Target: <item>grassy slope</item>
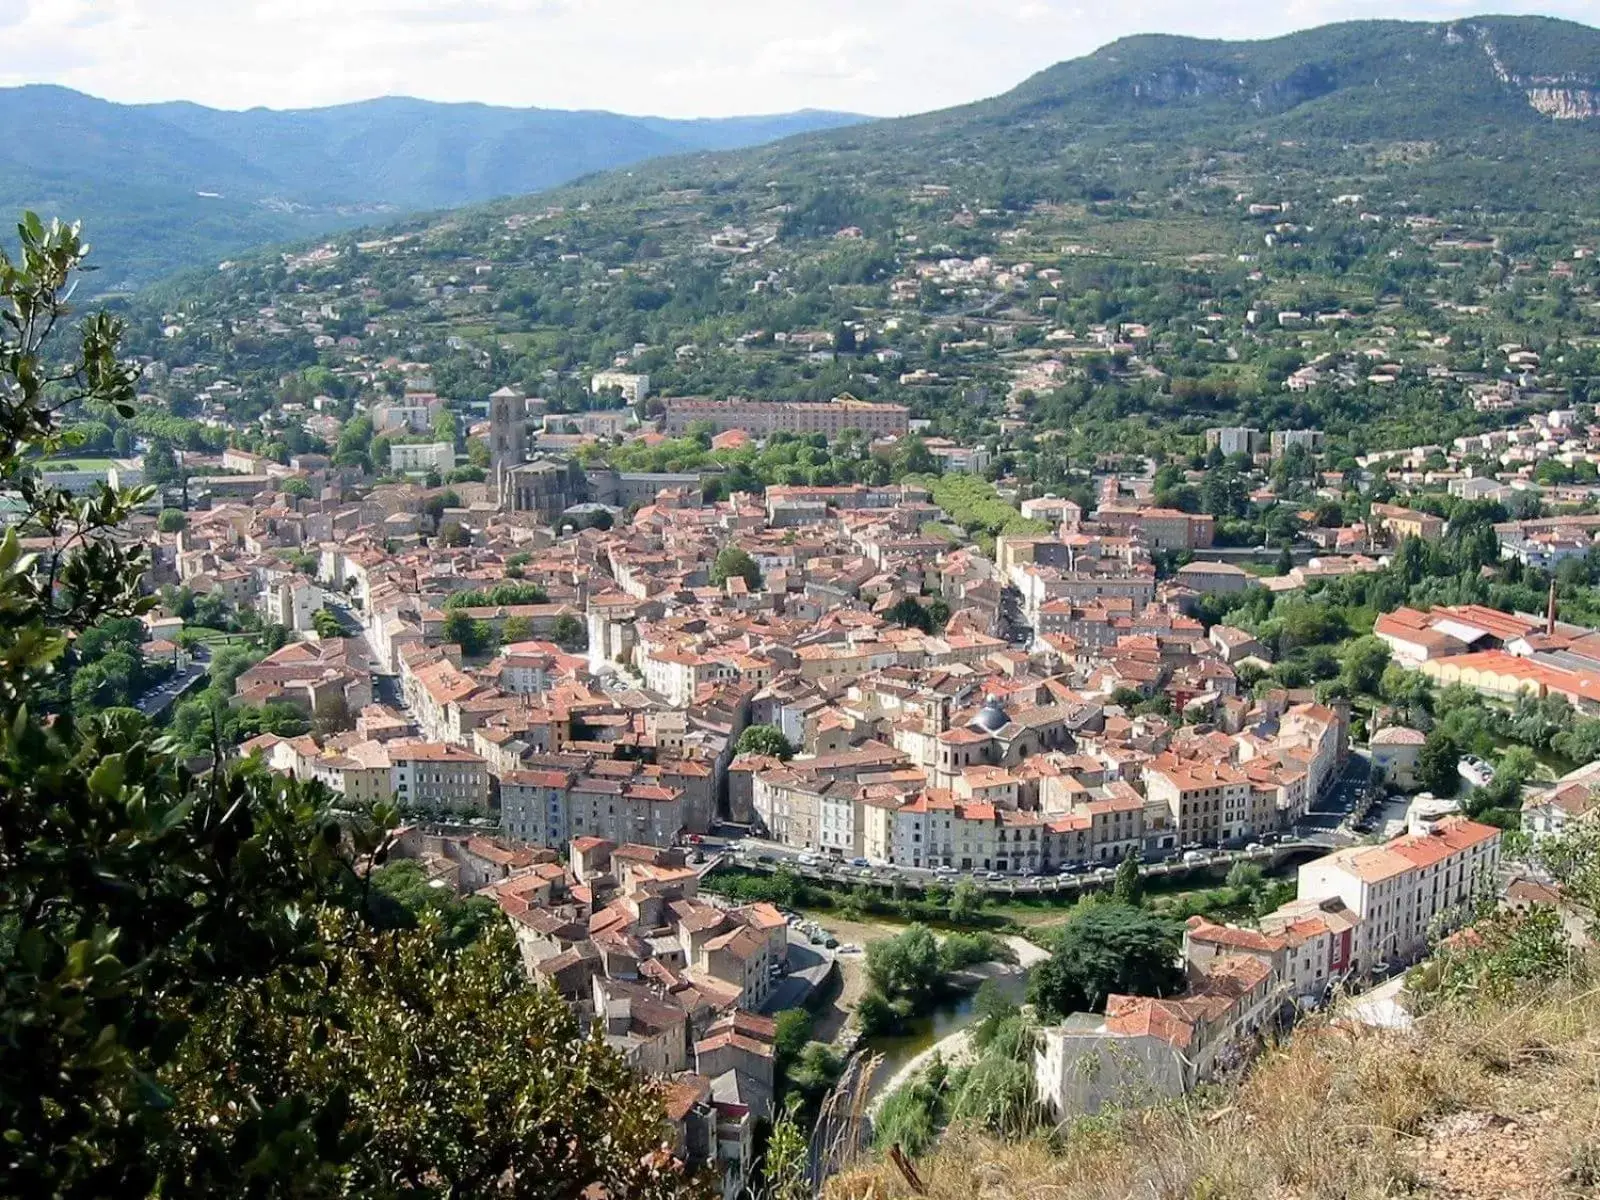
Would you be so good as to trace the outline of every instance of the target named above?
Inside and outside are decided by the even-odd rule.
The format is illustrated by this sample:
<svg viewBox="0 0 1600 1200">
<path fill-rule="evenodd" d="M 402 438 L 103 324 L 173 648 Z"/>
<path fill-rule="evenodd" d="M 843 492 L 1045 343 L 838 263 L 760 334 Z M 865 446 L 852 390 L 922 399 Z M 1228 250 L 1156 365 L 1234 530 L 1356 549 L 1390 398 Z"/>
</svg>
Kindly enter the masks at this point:
<svg viewBox="0 0 1600 1200">
<path fill-rule="evenodd" d="M 1600 1069 L 1600 1010 L 1587 987 L 1564 985 L 1518 1002 L 1442 1009 L 1421 1020 L 1414 1036 L 1320 1022 L 1302 1027 L 1283 1048 L 1262 1059 L 1243 1083 L 1163 1108 L 1107 1114 L 1056 1134 L 1010 1144 L 971 1131 L 951 1130 L 935 1153 L 917 1165 L 931 1200 L 1046 1197 L 1050 1200 L 1122 1200 L 1129 1196 L 1215 1200 L 1298 1200 L 1304 1196 L 1366 1200 L 1401 1195 L 1487 1200 L 1591 1195 L 1600 1178 Z M 836 1177 L 825 1194 L 832 1200 L 884 1200 L 913 1194 L 892 1165 L 881 1163 Z"/>
</svg>

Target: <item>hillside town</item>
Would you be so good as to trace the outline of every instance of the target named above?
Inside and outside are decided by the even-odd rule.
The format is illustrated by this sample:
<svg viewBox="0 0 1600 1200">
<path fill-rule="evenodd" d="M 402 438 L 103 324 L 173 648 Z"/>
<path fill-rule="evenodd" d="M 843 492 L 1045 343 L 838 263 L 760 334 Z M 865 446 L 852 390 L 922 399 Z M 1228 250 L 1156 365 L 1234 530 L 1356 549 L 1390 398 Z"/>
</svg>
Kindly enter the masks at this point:
<svg viewBox="0 0 1600 1200">
<path fill-rule="evenodd" d="M 1108 458 L 1072 497 L 982 482 L 983 448 L 920 438 L 900 405 L 667 400 L 660 420 L 639 419 L 647 376 L 597 373 L 594 392 L 621 392 L 628 407 L 595 410 L 555 436 L 539 402 L 505 386 L 477 403 L 445 405 L 417 367 L 403 396 L 374 395 L 359 418 L 383 433 L 429 430 L 463 412 L 487 465 L 464 478 L 454 440 L 394 441 L 383 480 L 322 454 L 188 453 L 140 529 L 154 550 L 142 656 L 162 672 L 140 705 L 181 727 L 201 687 L 240 722 L 235 754 L 362 804 L 392 803 L 407 822 L 394 848 L 448 893 L 492 899 L 512 927 L 530 977 L 552 986 L 639 1070 L 671 1080 L 666 1108 L 683 1161 L 715 1164 L 730 1200 L 751 1182 L 756 1128 L 774 1116 L 774 1015 L 820 994 L 838 967 L 777 907 L 702 891 L 703 877 L 725 865 L 916 889 L 962 880 L 982 890 L 1092 889 L 1127 861 L 1171 870 L 1298 853 L 1297 897 L 1245 927 L 1192 918 L 1184 936 L 1185 991 L 1171 996 L 1122 995 L 1041 1033 L 1037 1094 L 1060 1113 L 1092 1112 L 1137 1087 L 1176 1096 L 1211 1078 L 1281 1012 L 1407 965 L 1499 886 L 1501 829 L 1465 817 L 1460 802 L 1423 794 L 1428 723 L 1307 677 L 1259 615 L 1343 579 L 1387 576 L 1452 533 L 1437 498 L 1535 514 L 1494 523 L 1485 573 L 1593 560 L 1592 485 L 1551 482 L 1551 462 L 1577 474 L 1600 461 L 1600 428 L 1586 410 L 1554 409 L 1500 432 L 1360 459 L 1353 472 L 1329 467 L 1317 430 L 1210 429 L 1202 467 Z M 1600 631 L 1560 618 L 1553 580 L 1543 613 L 1473 603 L 1388 606 L 1371 623 L 1383 669 L 1504 704 L 1554 699 L 1581 715 L 1600 714 Z M 868 456 L 915 444 L 938 460 L 934 471 L 883 484 L 779 485 L 729 492 L 713 472 L 624 472 L 574 453 L 585 439 L 647 444 L 689 432 L 725 446 L 858 438 Z M 1224 474 L 1262 511 L 1285 513 L 1287 536 L 1273 547 L 1219 545 L 1216 517 L 1189 502 Z M 1537 834 L 1594 809 L 1596 776 L 1528 787 L 1522 824 Z M 1013 513 L 1003 532 L 971 536 L 937 498 L 963 476 Z M 339 423 L 312 404 L 294 416 L 332 442 Z M 1401 807 L 1384 829 L 1366 815 L 1388 792 Z M 58 467 L 53 481 L 70 490 L 89 483 Z M 262 647 L 236 659 L 233 639 Z"/>
</svg>

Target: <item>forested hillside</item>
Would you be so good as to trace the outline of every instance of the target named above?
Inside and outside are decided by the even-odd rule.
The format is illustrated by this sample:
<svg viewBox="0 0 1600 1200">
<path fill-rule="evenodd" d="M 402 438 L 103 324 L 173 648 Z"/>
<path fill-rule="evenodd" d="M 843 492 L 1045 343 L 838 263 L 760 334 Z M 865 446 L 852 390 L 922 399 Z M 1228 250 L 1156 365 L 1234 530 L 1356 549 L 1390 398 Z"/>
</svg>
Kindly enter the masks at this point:
<svg viewBox="0 0 1600 1200">
<path fill-rule="evenodd" d="M 10 134 L 0 157 L 0 205 L 69 214 L 93 225 L 100 243 L 96 274 L 85 283 L 93 290 L 144 285 L 186 266 L 207 265 L 250 247 L 314 235 L 364 222 L 535 191 L 593 172 L 689 150 L 740 147 L 860 119 L 844 114 L 813 112 L 699 121 L 432 102 L 394 97 L 318 109 L 225 111 L 188 103 L 119 105 L 56 86 L 0 89 L 0 118 Z"/>
<path fill-rule="evenodd" d="M 1531 389 L 1585 395 L 1593 368 L 1600 119 L 1587 115 L 1596 84 L 1581 64 L 1600 61 L 1600 32 L 1532 17 L 1440 23 L 1357 22 L 1245 45 L 1140 36 L 1046 71 L 995 100 L 944 112 L 811 135 L 755 150 L 674 157 L 541 195 L 355 234 L 301 253 L 263 255 L 167 285 L 131 308 L 141 348 L 169 364 L 225 374 L 240 391 L 228 404 L 257 412 L 273 406 L 286 372 L 354 380 L 390 357 L 428 361 L 440 393 L 464 402 L 510 383 L 568 410 L 586 406 L 588 373 L 620 363 L 651 376 L 655 393 L 824 398 L 842 393 L 907 403 L 937 434 L 988 439 L 998 470 L 1057 485 L 1082 453 L 1152 443 L 1184 449 L 1205 425 L 1233 420 L 1349 433 L 1354 449 L 1462 433 L 1482 424 L 1470 391 L 1508 379 Z M 1512 370 L 1503 347 L 1521 345 L 1543 355 L 1541 371 Z M 839 465 L 811 462 L 784 476 L 839 477 Z"/>
</svg>

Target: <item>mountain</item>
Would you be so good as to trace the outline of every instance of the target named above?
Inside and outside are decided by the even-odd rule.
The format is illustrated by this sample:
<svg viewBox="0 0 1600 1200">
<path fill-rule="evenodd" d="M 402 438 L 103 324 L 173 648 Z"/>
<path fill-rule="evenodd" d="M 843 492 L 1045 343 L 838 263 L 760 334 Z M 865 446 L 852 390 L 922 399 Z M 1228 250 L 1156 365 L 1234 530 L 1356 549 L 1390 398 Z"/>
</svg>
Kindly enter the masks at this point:
<svg viewBox="0 0 1600 1200">
<path fill-rule="evenodd" d="M 1437 23 L 1355 22 L 1244 44 L 1141 35 L 1047 69 L 996 98 L 938 112 L 803 134 L 759 147 L 668 156 L 529 196 L 405 220 L 307 252 L 250 256 L 228 271 L 177 278 L 128 307 L 148 354 L 226 368 L 229 379 L 254 381 L 253 405 L 270 406 L 286 372 L 318 367 L 358 374 L 391 357 L 431 363 L 441 395 L 478 398 L 509 382 L 571 408 L 583 404 L 586 375 L 622 360 L 649 374 L 656 394 L 823 399 L 842 393 L 907 404 L 940 435 L 1005 440 L 1020 418 L 1082 438 L 1078 451 L 1111 449 L 1157 425 L 1193 433 L 1208 421 L 1353 430 L 1387 441 L 1464 432 L 1492 419 L 1462 403 L 1464 377 L 1489 378 L 1496 346 L 1577 337 L 1552 386 L 1588 391 L 1591 347 L 1600 345 L 1595 251 L 1600 234 L 1600 30 L 1550 19 L 1493 17 Z M 1086 369 L 1122 324 L 1145 328 L 1149 341 L 1138 361 Z M 256 313 L 298 312 L 301 326 Z"/>
<path fill-rule="evenodd" d="M 145 283 L 178 267 L 217 260 L 255 245 L 323 232 L 383 216 L 455 206 L 541 190 L 591 172 L 630 165 L 651 157 L 699 149 L 727 149 L 862 120 L 854 115 L 816 111 L 714 120 L 682 120 L 388 98 L 318 109 L 226 111 L 185 103 L 123 106 L 52 85 L 0 89 L 0 119 L 10 135 L 0 153 L 0 203 L 7 211 L 28 207 L 86 221 L 100 247 L 101 287 Z"/>
</svg>

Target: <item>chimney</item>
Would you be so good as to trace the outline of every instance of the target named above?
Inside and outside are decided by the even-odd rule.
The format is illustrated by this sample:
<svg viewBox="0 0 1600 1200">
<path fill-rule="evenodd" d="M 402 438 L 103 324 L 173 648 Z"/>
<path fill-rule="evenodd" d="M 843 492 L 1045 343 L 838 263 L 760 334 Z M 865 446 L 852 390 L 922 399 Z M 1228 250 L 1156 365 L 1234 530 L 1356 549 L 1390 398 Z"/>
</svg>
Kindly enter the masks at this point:
<svg viewBox="0 0 1600 1200">
<path fill-rule="evenodd" d="M 1549 586 L 1545 634 L 1553 636 L 1556 630 L 1557 609 L 1556 584 L 1553 577 Z"/>
</svg>

